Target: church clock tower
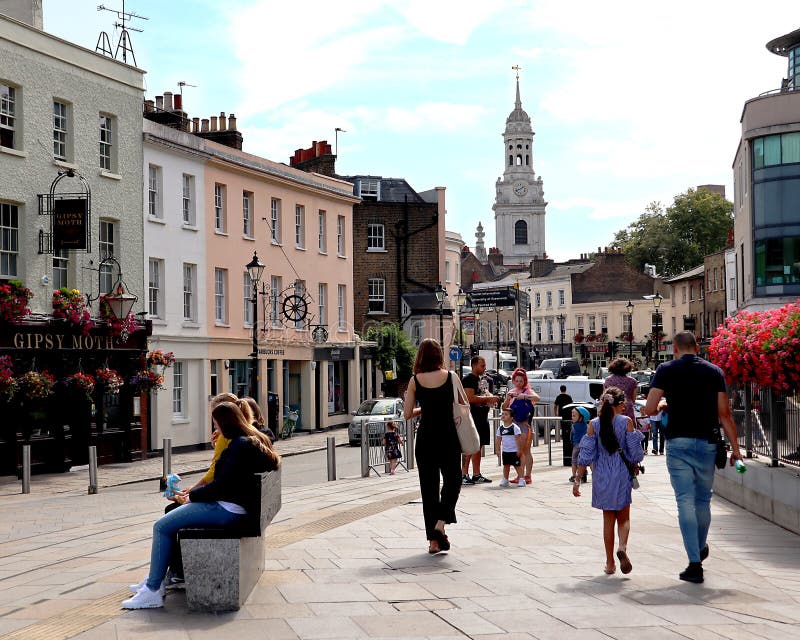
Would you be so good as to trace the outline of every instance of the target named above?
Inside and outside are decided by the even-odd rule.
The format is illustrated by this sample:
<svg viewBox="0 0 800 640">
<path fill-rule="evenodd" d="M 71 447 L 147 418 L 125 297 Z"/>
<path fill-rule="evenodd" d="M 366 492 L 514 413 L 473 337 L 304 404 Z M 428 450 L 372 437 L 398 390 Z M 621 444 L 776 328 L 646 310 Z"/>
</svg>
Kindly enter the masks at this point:
<svg viewBox="0 0 800 640">
<path fill-rule="evenodd" d="M 547 204 L 544 199 L 542 177 L 537 177 L 533 169 L 533 133 L 530 117 L 522 108 L 519 85 L 519 66 L 513 66 L 516 72 L 516 96 L 515 107 L 508 117 L 503 135 L 505 173 L 496 181 L 496 199 L 494 205 L 497 247 L 503 255 L 505 264 L 527 264 L 535 258 L 542 258 L 545 253 L 545 210 Z"/>
</svg>

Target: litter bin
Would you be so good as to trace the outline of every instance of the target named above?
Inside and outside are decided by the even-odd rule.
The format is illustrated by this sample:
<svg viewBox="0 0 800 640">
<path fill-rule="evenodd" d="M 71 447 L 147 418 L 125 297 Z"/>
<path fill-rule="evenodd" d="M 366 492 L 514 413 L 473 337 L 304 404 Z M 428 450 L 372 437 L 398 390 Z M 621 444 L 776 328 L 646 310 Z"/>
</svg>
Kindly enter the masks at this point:
<svg viewBox="0 0 800 640">
<path fill-rule="evenodd" d="M 268 426 L 277 435 L 279 428 L 279 398 L 277 394 L 272 392 L 268 392 L 267 414 Z"/>
<path fill-rule="evenodd" d="M 561 415 L 561 429 L 563 452 L 563 466 L 567 467 L 571 467 L 573 446 L 570 433 L 572 422 L 571 414 L 573 408 L 582 407 L 588 410 L 591 418 L 597 417 L 597 410 L 593 403 L 581 402 L 567 404 L 562 408 Z"/>
</svg>

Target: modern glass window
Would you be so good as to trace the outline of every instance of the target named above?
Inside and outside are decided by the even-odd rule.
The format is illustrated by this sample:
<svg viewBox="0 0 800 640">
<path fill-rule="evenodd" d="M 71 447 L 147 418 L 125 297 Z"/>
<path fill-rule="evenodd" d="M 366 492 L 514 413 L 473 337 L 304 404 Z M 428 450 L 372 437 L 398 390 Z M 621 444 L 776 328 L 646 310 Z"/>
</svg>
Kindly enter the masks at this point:
<svg viewBox="0 0 800 640">
<path fill-rule="evenodd" d="M 172 366 L 173 390 L 173 418 L 185 418 L 184 385 L 184 362 L 180 361 L 175 361 Z"/>
<path fill-rule="evenodd" d="M 7 203 L 0 202 L 0 276 L 5 277 L 16 277 L 18 273 L 19 231 L 19 215 L 17 206 Z"/>
<path fill-rule="evenodd" d="M 766 136 L 753 140 L 753 169 L 757 170 L 765 167 L 789 164 L 800 163 L 800 132 L 795 132 Z"/>
<path fill-rule="evenodd" d="M 252 298 L 253 294 L 252 285 L 252 281 L 249 272 L 245 271 L 243 274 L 243 296 L 244 324 L 247 326 L 252 326 L 253 322 L 253 307 Z"/>
<path fill-rule="evenodd" d="M 195 264 L 183 263 L 183 319 L 186 321 L 196 321 L 196 296 L 195 292 L 197 287 L 196 278 L 197 268 Z"/>
<path fill-rule="evenodd" d="M 214 184 L 214 213 L 215 231 L 221 233 L 225 233 L 227 228 L 226 223 L 226 186 L 222 184 Z"/>
<path fill-rule="evenodd" d="M 227 284 L 227 269 L 215 268 L 214 275 L 215 312 L 215 321 L 218 323 L 227 323 L 227 298 L 226 294 Z"/>
<path fill-rule="evenodd" d="M 65 287 L 68 287 L 68 276 L 69 252 L 65 249 L 54 250 L 52 261 L 53 270 L 52 287 L 55 290 Z"/>
<path fill-rule="evenodd" d="M 282 278 L 279 276 L 271 276 L 270 283 L 270 319 L 273 328 L 280 328 L 282 325 L 281 318 L 280 299 L 282 288 Z"/>
<path fill-rule="evenodd" d="M 546 295 L 546 305 L 547 309 L 552 307 L 552 292 L 547 290 Z"/>
<path fill-rule="evenodd" d="M 327 324 L 327 283 L 319 283 L 318 288 L 318 324 L 326 326 Z"/>
<path fill-rule="evenodd" d="M 252 212 L 253 194 L 250 192 L 244 190 L 242 198 L 242 212 L 243 234 L 245 237 L 249 238 L 253 237 L 253 210 Z"/>
<path fill-rule="evenodd" d="M 562 290 L 558 290 L 558 306 L 561 307 L 565 306 L 565 290 L 561 289 Z"/>
<path fill-rule="evenodd" d="M 195 226 L 196 222 L 195 211 L 195 176 L 183 173 L 182 178 L 182 221 L 185 226 Z"/>
<path fill-rule="evenodd" d="M 113 167 L 113 150 L 114 120 L 112 116 L 101 114 L 99 116 L 99 153 L 100 167 L 107 171 L 111 171 Z"/>
<path fill-rule="evenodd" d="M 6 84 L 0 83 L 0 146 L 10 148 L 16 148 L 17 140 L 17 93 L 16 88 Z"/>
<path fill-rule="evenodd" d="M 788 51 L 788 88 L 792 90 L 796 90 L 800 89 L 800 45 Z"/>
<path fill-rule="evenodd" d="M 527 223 L 524 221 L 520 220 L 515 222 L 514 229 L 514 244 L 524 245 L 528 245 L 528 234 Z"/>
<path fill-rule="evenodd" d="M 325 210 L 318 210 L 318 249 L 320 253 L 325 253 L 327 250 L 327 237 L 326 214 Z"/>
<path fill-rule="evenodd" d="M 296 205 L 295 210 L 295 246 L 298 248 L 305 248 L 305 207 L 301 205 Z"/>
<path fill-rule="evenodd" d="M 270 214 L 271 242 L 277 244 L 281 243 L 281 199 L 272 198 L 271 201 Z"/>
<path fill-rule="evenodd" d="M 68 126 L 68 107 L 66 103 L 54 99 L 53 106 L 53 154 L 55 159 L 65 161 L 67 160 Z"/>
<path fill-rule="evenodd" d="M 99 227 L 99 242 L 98 240 L 99 257 L 101 261 L 111 257 L 115 257 L 118 253 L 116 246 L 116 240 L 117 234 L 116 227 L 116 223 L 108 220 L 100 220 Z M 100 293 L 110 293 L 115 283 L 115 278 L 114 265 L 105 263 L 100 265 L 99 278 Z"/>
<path fill-rule="evenodd" d="M 377 223 L 369 223 L 367 229 L 367 251 L 381 251 L 385 250 L 385 229 L 383 224 Z"/>
<path fill-rule="evenodd" d="M 368 311 L 381 313 L 385 312 L 385 280 L 382 278 L 370 278 L 368 281 Z"/>
<path fill-rule="evenodd" d="M 149 258 L 148 281 L 148 312 L 151 317 L 158 318 L 163 318 L 162 298 L 163 294 L 163 261 L 155 258 Z"/>
<path fill-rule="evenodd" d="M 163 218 L 162 199 L 162 167 L 151 164 L 148 167 L 148 216 L 156 218 Z"/>
<path fill-rule="evenodd" d="M 339 256 L 345 256 L 345 220 L 344 216 L 337 216 L 337 252 Z"/>
<path fill-rule="evenodd" d="M 756 286 L 763 286 L 793 284 L 800 284 L 800 236 L 794 236 L 772 238 L 755 241 L 755 270 Z"/>
<path fill-rule="evenodd" d="M 339 284 L 337 290 L 337 308 L 338 330 L 342 331 L 346 330 L 346 286 Z"/>
</svg>

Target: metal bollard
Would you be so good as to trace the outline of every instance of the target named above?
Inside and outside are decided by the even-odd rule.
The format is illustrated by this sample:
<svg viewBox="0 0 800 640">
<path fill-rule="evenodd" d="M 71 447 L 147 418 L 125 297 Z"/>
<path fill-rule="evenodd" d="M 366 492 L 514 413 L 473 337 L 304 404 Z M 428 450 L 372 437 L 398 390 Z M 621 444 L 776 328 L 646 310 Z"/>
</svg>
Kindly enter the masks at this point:
<svg viewBox="0 0 800 640">
<path fill-rule="evenodd" d="M 336 480 L 336 460 L 335 441 L 335 437 L 329 436 L 327 439 L 327 461 L 328 481 Z"/>
<path fill-rule="evenodd" d="M 160 490 L 163 491 L 167 488 L 167 477 L 172 473 L 171 462 L 172 464 L 171 438 L 163 438 L 163 457 L 162 464 L 163 462 L 162 476 L 160 480 Z"/>
<path fill-rule="evenodd" d="M 361 446 L 361 476 L 365 478 L 369 476 L 369 472 L 370 468 L 369 463 L 369 431 L 367 423 L 362 423 Z"/>
<path fill-rule="evenodd" d="M 22 452 L 22 494 L 30 494 L 31 472 L 31 445 L 23 445 Z"/>
<path fill-rule="evenodd" d="M 97 494 L 98 490 L 97 469 L 97 450 L 96 446 L 89 446 L 89 478 L 88 495 L 92 495 Z"/>
</svg>

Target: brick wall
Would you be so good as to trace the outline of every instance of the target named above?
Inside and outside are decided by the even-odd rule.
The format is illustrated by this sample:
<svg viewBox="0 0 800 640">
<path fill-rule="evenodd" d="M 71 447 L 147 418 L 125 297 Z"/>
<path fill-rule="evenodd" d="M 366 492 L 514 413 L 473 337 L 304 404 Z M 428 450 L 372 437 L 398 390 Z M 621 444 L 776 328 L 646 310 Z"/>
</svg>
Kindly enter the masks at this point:
<svg viewBox="0 0 800 640">
<path fill-rule="evenodd" d="M 612 300 L 625 300 L 655 293 L 654 286 L 655 280 L 646 274 L 630 266 L 625 260 L 624 253 L 602 253 L 595 256 L 594 266 L 581 273 L 572 274 L 572 303 L 582 303 Z M 661 295 L 668 295 L 664 290 Z"/>
</svg>

